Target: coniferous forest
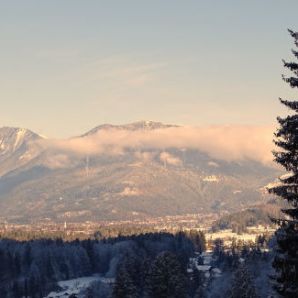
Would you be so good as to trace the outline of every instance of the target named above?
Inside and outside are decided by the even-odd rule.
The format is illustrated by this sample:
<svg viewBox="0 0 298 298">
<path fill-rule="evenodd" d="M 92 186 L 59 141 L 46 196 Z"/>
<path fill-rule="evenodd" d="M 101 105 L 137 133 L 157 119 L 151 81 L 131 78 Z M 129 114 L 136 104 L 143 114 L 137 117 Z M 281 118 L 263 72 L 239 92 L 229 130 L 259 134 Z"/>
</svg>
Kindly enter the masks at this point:
<svg viewBox="0 0 298 298">
<path fill-rule="evenodd" d="M 198 233 L 194 242 L 182 232 L 175 235 L 164 233 L 138 235 L 98 240 L 89 240 L 65 242 L 60 239 L 53 240 L 45 239 L 22 242 L 13 240 L 4 239 L 0 240 L 0 290 L 0 297 L 43 297 L 57 287 L 56 282 L 62 280 L 74 279 L 78 277 L 89 276 L 95 274 L 109 278 L 116 278 L 115 286 L 108 289 L 113 292 L 113 297 L 130 297 L 128 293 L 133 293 L 131 297 L 140 297 L 145 288 L 153 292 L 152 297 L 156 297 L 156 283 L 160 277 L 160 284 L 164 278 L 173 283 L 173 293 L 186 293 L 186 268 L 189 258 L 194 254 L 195 244 L 204 247 L 204 239 Z M 102 291 L 98 290 L 98 297 L 103 297 Z"/>
<path fill-rule="evenodd" d="M 180 232 L 174 235 L 167 233 L 152 233 L 135 236 L 122 236 L 98 240 L 79 240 L 66 242 L 61 239 L 45 239 L 26 241 L 18 241 L 6 239 L 2 239 L 0 243 L 1 278 L 0 283 L 0 291 L 1 297 L 52 297 L 48 294 L 63 292 L 57 282 L 64 280 L 74 280 L 81 277 L 92 276 L 96 277 L 95 281 L 77 293 L 68 297 L 108 297 L 112 298 L 133 297 L 174 297 L 178 298 L 199 297 L 239 297 L 237 293 L 247 291 L 246 297 L 255 297 L 270 292 L 267 276 L 271 271 L 270 261 L 273 255 L 264 248 L 269 247 L 269 239 L 260 236 L 256 243 L 248 245 L 240 241 L 233 241 L 230 251 L 225 249 L 223 243 L 220 239 L 215 240 L 213 249 L 210 253 L 206 251 L 206 241 L 203 232 L 192 231 L 188 233 Z M 209 257 L 208 265 L 204 265 Z"/>
</svg>

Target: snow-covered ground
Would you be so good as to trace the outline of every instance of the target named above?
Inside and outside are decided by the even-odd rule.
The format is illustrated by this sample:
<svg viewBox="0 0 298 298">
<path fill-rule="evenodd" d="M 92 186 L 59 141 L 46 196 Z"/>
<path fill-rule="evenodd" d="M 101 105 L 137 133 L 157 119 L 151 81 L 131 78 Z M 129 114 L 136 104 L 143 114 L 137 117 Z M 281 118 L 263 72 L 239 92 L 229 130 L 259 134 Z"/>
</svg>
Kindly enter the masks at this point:
<svg viewBox="0 0 298 298">
<path fill-rule="evenodd" d="M 94 276 L 83 277 L 69 280 L 61 281 L 58 282 L 58 286 L 62 288 L 62 290 L 54 292 L 52 292 L 45 297 L 46 298 L 65 298 L 72 294 L 78 294 L 83 290 L 89 287 L 92 282 L 99 281 L 110 284 L 114 282 L 114 279 L 110 278 L 105 278 L 98 275 L 94 275 Z"/>
<path fill-rule="evenodd" d="M 229 229 L 225 229 L 227 230 L 222 230 L 217 232 L 209 233 L 206 234 L 206 239 L 211 240 L 213 240 L 219 238 L 225 241 L 229 240 L 233 238 L 238 239 L 236 240 L 251 241 L 255 241 L 257 234 L 252 233 L 250 234 L 246 233 L 238 234 L 231 231 L 233 230 Z"/>
<path fill-rule="evenodd" d="M 268 234 L 273 234 L 275 230 L 274 228 L 267 227 L 260 225 L 257 226 L 247 227 L 247 231 L 248 232 L 239 234 L 232 231 L 232 229 L 228 229 L 222 230 L 215 232 L 206 233 L 206 239 L 211 241 L 218 238 L 224 240 L 225 244 L 225 246 L 229 246 L 232 242 L 232 239 L 240 240 L 246 242 L 255 242 L 257 236 L 260 235 L 270 233 Z"/>
<path fill-rule="evenodd" d="M 208 250 L 200 254 L 196 253 L 196 257 L 192 258 L 189 259 L 189 264 L 187 272 L 192 274 L 194 266 L 198 271 L 205 273 L 204 274 L 207 279 L 207 284 L 209 279 L 211 278 L 209 277 L 216 278 L 221 276 L 221 271 L 220 269 L 213 266 L 212 265 L 213 256 L 212 255 L 212 251 Z M 199 264 L 199 260 L 200 258 L 202 262 L 203 260 L 203 264 Z"/>
</svg>

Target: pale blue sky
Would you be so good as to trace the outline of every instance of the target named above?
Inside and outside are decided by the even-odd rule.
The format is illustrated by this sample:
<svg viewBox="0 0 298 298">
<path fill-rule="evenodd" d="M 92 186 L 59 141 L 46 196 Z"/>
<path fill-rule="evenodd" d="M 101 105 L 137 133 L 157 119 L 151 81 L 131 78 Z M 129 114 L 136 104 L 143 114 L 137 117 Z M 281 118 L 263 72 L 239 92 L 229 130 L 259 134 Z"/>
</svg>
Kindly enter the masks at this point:
<svg viewBox="0 0 298 298">
<path fill-rule="evenodd" d="M 101 123 L 126 123 L 142 119 L 189 125 L 224 124 L 271 124 L 275 122 L 275 117 L 284 110 L 277 102 L 277 98 L 295 95 L 281 80 L 282 67 L 281 59 L 290 57 L 290 50 L 293 44 L 286 31 L 287 27 L 298 30 L 298 0 L 252 0 L 248 1 L 224 0 L 187 1 L 177 0 L 133 0 L 81 1 L 71 0 L 31 1 L 0 1 L 0 126 L 22 126 L 52 137 L 62 137 L 80 134 Z"/>
</svg>

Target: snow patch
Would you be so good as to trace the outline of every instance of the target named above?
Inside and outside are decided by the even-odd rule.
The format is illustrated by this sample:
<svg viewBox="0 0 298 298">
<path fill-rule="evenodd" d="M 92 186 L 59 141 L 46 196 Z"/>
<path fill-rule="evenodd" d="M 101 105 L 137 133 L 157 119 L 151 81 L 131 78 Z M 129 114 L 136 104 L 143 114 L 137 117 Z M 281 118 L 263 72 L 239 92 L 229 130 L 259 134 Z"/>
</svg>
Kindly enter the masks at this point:
<svg viewBox="0 0 298 298">
<path fill-rule="evenodd" d="M 209 161 L 211 162 L 208 162 L 208 166 L 213 167 L 214 167 L 218 168 L 219 166 L 219 164 L 213 161 Z"/>
<path fill-rule="evenodd" d="M 120 196 L 135 196 L 140 195 L 140 191 L 137 188 L 133 187 L 125 187 L 123 191 L 120 194 L 119 192 Z"/>
<path fill-rule="evenodd" d="M 26 129 L 18 129 L 17 134 L 16 132 L 16 137 L 15 142 L 13 148 L 14 152 L 16 149 L 19 145 L 24 139 L 27 131 Z"/>
<path fill-rule="evenodd" d="M 61 281 L 58 282 L 58 286 L 63 290 L 52 292 L 45 297 L 46 298 L 64 298 L 68 297 L 73 294 L 76 295 L 78 294 L 83 290 L 89 287 L 92 282 L 98 281 L 109 284 L 115 283 L 113 278 L 106 278 L 98 276 L 89 276 L 87 277 L 83 277 L 69 280 Z"/>
<path fill-rule="evenodd" d="M 219 178 L 218 177 L 214 175 L 209 175 L 211 176 L 207 176 L 203 178 L 203 181 L 208 182 L 218 182 L 219 180 Z"/>
</svg>

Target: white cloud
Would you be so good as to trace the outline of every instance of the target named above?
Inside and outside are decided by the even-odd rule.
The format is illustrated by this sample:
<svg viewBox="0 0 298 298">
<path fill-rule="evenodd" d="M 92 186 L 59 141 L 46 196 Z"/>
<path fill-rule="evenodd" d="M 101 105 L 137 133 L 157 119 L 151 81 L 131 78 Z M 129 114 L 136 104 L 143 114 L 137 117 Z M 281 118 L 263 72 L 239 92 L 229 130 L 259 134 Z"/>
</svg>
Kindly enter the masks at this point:
<svg viewBox="0 0 298 298">
<path fill-rule="evenodd" d="M 272 154 L 273 144 L 272 140 L 273 136 L 273 127 L 263 126 L 210 126 L 206 127 L 173 127 L 164 129 L 131 131 L 122 129 L 113 129 L 101 130 L 96 134 L 81 138 L 76 138 L 65 140 L 43 140 L 40 144 L 47 148 L 54 148 L 63 151 L 69 151 L 73 153 L 88 155 L 106 154 L 115 155 L 122 154 L 127 149 L 135 149 L 140 159 L 149 160 L 153 157 L 148 153 L 139 153 L 151 149 L 158 149 L 164 151 L 168 148 L 181 148 L 196 149 L 209 154 L 211 157 L 230 161 L 248 159 L 259 161 L 263 163 L 268 164 L 272 162 Z M 180 162 L 165 153 L 159 157 L 169 163 L 174 163 L 178 164 Z"/>
</svg>

